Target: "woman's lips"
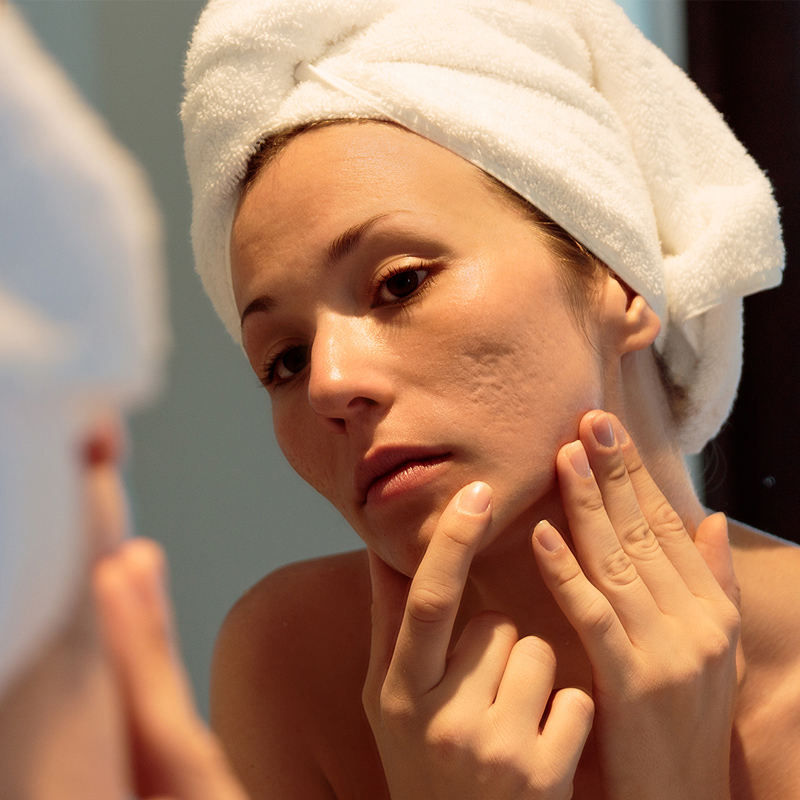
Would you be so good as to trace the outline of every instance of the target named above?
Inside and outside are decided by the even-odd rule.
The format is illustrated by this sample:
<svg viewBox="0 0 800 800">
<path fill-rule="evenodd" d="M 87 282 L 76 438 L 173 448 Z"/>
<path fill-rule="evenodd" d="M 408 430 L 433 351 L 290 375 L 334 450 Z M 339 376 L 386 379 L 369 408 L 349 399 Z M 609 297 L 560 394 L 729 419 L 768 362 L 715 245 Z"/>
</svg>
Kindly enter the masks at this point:
<svg viewBox="0 0 800 800">
<path fill-rule="evenodd" d="M 384 449 L 362 460 L 357 469 L 357 492 L 362 504 L 380 502 L 418 487 L 435 478 L 443 466 L 451 457 L 450 452 L 432 452 L 428 450 L 402 448 L 404 449 Z"/>
</svg>

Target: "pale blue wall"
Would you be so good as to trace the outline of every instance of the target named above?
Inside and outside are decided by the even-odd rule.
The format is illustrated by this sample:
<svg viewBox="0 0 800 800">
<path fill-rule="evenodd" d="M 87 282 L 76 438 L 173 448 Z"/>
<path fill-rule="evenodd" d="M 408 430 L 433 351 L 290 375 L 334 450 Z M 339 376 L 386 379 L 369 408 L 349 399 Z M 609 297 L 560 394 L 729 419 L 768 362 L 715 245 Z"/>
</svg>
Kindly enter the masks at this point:
<svg viewBox="0 0 800 800">
<path fill-rule="evenodd" d="M 172 317 L 176 341 L 167 391 L 155 407 L 131 420 L 133 462 L 129 474 L 138 532 L 163 541 L 170 557 L 173 591 L 184 652 L 201 706 L 207 708 L 208 667 L 215 634 L 228 608 L 249 585 L 284 562 L 355 547 L 360 542 L 328 504 L 292 473 L 280 455 L 272 437 L 267 396 L 214 315 L 193 272 L 189 240 L 190 200 L 178 119 L 183 53 L 202 4 L 193 0 L 30 0 L 17 3 L 45 43 L 148 171 L 165 216 Z M 626 3 L 642 28 L 674 57 L 681 58 L 680 3 L 675 0 Z"/>
<path fill-rule="evenodd" d="M 657 45 L 676 63 L 685 68 L 686 66 L 685 4 L 684 0 L 617 0 L 629 17 L 647 37 Z"/>
</svg>

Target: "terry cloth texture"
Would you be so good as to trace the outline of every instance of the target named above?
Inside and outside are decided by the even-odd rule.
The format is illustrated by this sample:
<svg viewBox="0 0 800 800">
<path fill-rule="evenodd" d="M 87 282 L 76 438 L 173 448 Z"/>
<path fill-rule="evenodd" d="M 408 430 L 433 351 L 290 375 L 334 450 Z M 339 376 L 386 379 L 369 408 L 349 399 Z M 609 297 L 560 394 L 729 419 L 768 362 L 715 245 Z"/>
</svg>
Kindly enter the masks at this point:
<svg viewBox="0 0 800 800">
<path fill-rule="evenodd" d="M 502 181 L 552 218 L 647 299 L 664 324 L 657 344 L 676 380 L 688 390 L 692 410 L 680 434 L 685 453 L 697 452 L 717 431 L 730 411 L 741 371 L 742 297 L 779 284 L 784 257 L 777 210 L 767 179 L 697 87 L 631 24 L 620 8 L 608 0 L 211 0 L 198 22 L 187 58 L 182 116 L 194 204 L 192 234 L 197 268 L 214 306 L 234 339 L 241 340 L 230 275 L 229 240 L 232 220 L 247 162 L 265 136 L 308 122 L 334 118 L 390 119 L 453 151 Z"/>
<path fill-rule="evenodd" d="M 153 202 L 139 170 L 37 44 L 12 7 L 0 7 L 0 694 L 73 613 L 79 581 L 85 578 L 86 554 L 80 443 L 96 413 L 128 408 L 150 395 L 158 385 L 168 337 L 160 269 L 160 228 Z"/>
</svg>

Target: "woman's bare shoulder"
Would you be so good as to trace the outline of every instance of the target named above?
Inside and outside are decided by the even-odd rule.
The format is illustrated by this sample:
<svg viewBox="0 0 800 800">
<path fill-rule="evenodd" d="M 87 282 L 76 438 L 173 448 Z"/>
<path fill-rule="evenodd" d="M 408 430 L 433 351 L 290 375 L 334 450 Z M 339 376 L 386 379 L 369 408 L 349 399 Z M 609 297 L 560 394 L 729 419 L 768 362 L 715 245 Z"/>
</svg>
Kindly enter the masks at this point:
<svg viewBox="0 0 800 800">
<path fill-rule="evenodd" d="M 737 522 L 730 522 L 730 534 L 736 572 L 742 590 L 742 637 L 749 664 L 754 667 L 763 667 L 776 676 L 789 669 L 797 670 L 800 664 L 800 547 L 796 545 Z"/>
<path fill-rule="evenodd" d="M 287 645 L 300 642 L 312 632 L 323 633 L 325 625 L 335 620 L 346 626 L 355 621 L 353 614 L 368 621 L 371 598 L 369 570 L 366 549 L 288 564 L 267 575 L 247 591 L 236 603 L 229 613 L 221 630 L 218 648 L 226 648 L 242 635 L 246 638 L 248 646 L 241 656 L 260 660 L 259 645 L 264 645 L 272 652 L 276 636 Z"/>
<path fill-rule="evenodd" d="M 226 687 L 216 685 L 234 671 L 256 694 L 255 701 L 264 703 L 265 697 L 260 690 L 265 676 L 285 692 L 295 686 L 307 693 L 309 677 L 318 685 L 323 679 L 319 658 L 324 656 L 324 668 L 339 671 L 369 655 L 371 589 L 366 550 L 346 553 L 289 564 L 264 577 L 241 597 L 230 611 L 220 631 L 214 655 L 214 689 Z"/>
<path fill-rule="evenodd" d="M 744 770 L 742 783 L 752 787 L 741 796 L 758 798 L 800 796 L 800 547 L 738 523 L 731 523 L 730 530 L 735 565 L 742 592 L 742 642 L 747 668 L 737 708 L 737 732 Z"/>
<path fill-rule="evenodd" d="M 787 661 L 800 661 L 800 599 L 798 589 L 800 585 L 800 548 L 796 545 L 737 522 L 730 522 L 730 534 L 736 572 L 741 586 L 744 632 L 757 647 L 751 648 L 755 659 L 766 656 L 773 660 L 778 657 Z"/>
<path fill-rule="evenodd" d="M 299 796 L 322 799 L 340 794 L 335 784 L 352 779 L 342 773 L 339 754 L 330 752 L 330 742 L 341 742 L 354 753 L 373 746 L 359 699 L 369 657 L 371 588 L 366 551 L 358 551 L 286 565 L 262 579 L 237 602 L 226 619 L 218 637 L 212 672 L 212 724 L 252 796 Z"/>
</svg>

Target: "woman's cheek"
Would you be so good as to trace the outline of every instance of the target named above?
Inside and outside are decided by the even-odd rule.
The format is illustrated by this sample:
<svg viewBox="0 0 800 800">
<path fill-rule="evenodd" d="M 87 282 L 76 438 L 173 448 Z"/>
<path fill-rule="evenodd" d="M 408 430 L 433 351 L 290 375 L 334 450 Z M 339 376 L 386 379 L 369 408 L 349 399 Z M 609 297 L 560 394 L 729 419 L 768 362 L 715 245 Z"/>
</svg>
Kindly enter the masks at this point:
<svg viewBox="0 0 800 800">
<path fill-rule="evenodd" d="M 285 458 L 297 474 L 325 497 L 336 504 L 333 494 L 333 483 L 330 478 L 334 473 L 322 443 L 315 438 L 313 421 L 302 419 L 283 408 L 277 403 L 273 403 L 273 426 L 277 442 Z"/>
</svg>

